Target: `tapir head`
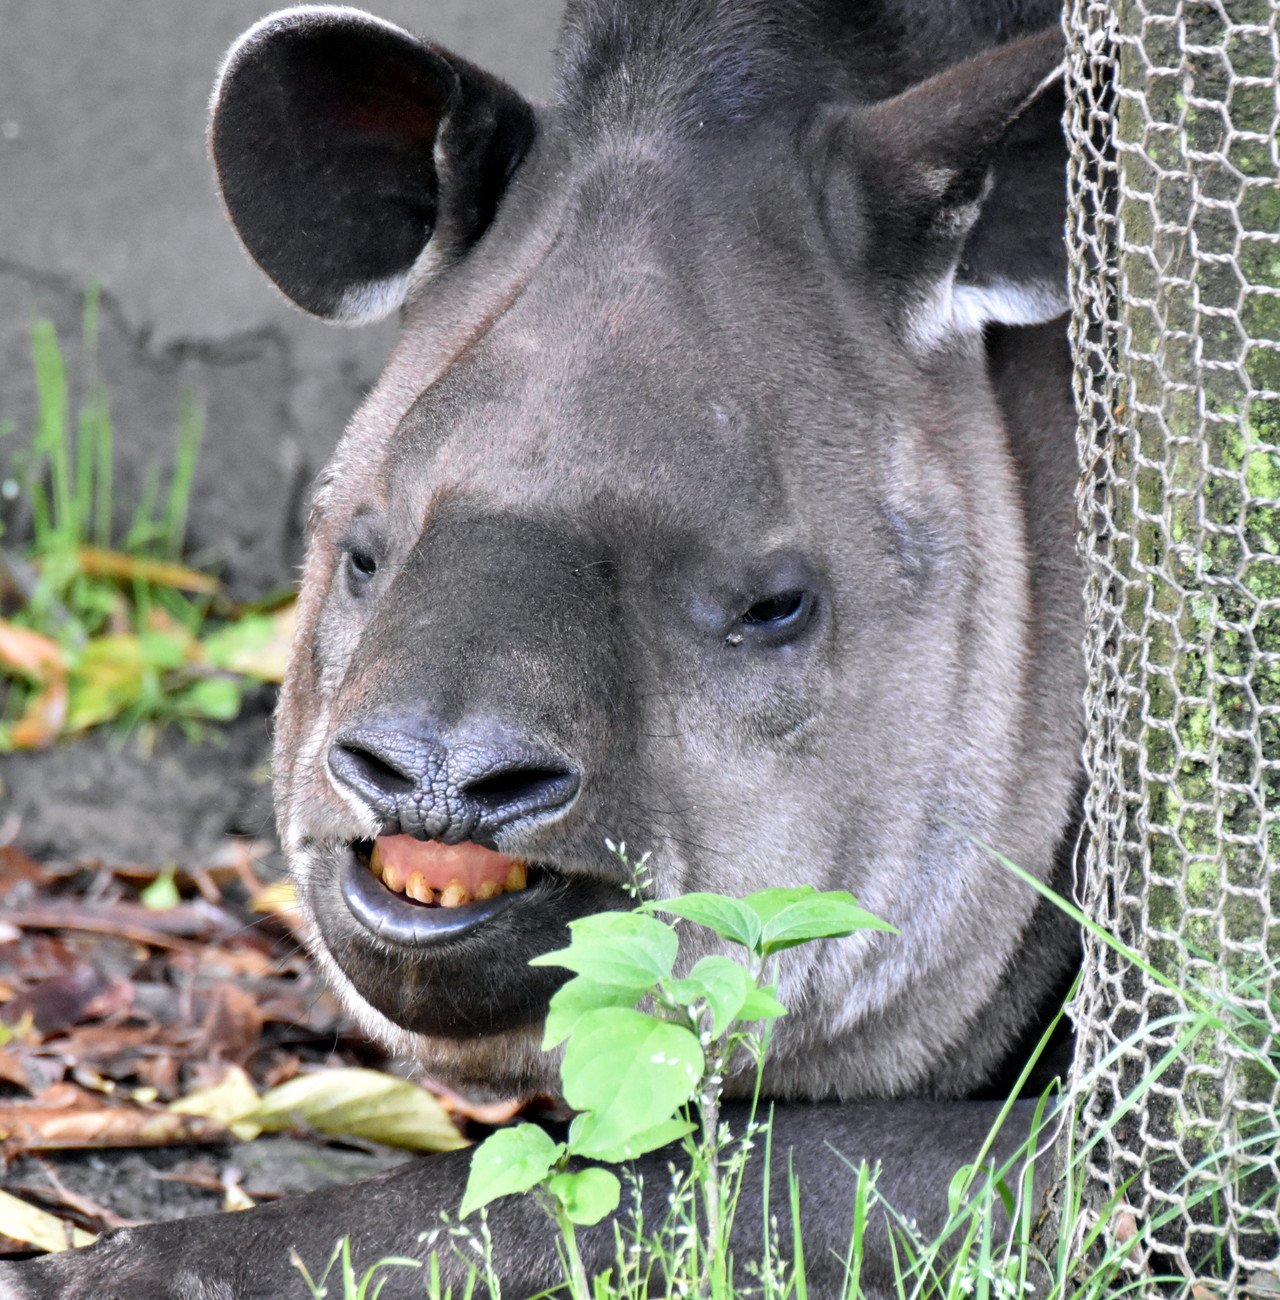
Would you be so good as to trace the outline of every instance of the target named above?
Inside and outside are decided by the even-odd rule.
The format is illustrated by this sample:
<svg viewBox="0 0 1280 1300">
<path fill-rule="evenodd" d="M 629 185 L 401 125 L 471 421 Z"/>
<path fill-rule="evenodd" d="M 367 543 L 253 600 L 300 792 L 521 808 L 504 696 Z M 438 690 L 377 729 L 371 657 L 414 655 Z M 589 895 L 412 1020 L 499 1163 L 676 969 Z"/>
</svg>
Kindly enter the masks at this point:
<svg viewBox="0 0 1280 1300">
<path fill-rule="evenodd" d="M 289 9 L 258 24 L 231 50 L 216 91 L 210 143 L 228 213 L 249 252 L 287 297 L 315 315 L 351 325 L 400 310 L 403 331 L 382 380 L 354 419 L 316 491 L 294 653 L 281 704 L 276 757 L 279 823 L 317 952 L 363 1022 L 454 1085 L 512 1092 L 551 1086 L 538 1028 L 556 974 L 527 960 L 565 942 L 568 920 L 631 902 L 607 838 L 650 851 L 655 894 L 799 884 L 846 888 L 902 930 L 790 953 L 780 993 L 792 1011 L 775 1066 L 780 1089 L 850 1092 L 917 1085 L 997 980 L 1030 906 L 967 838 L 989 839 L 1042 874 L 1062 829 L 1064 799 L 1022 770 L 1028 729 L 1071 729 L 1060 717 L 1033 717 L 1028 548 L 1017 480 L 982 341 L 987 322 L 1043 322 L 1063 310 L 1054 34 L 1008 44 L 873 103 L 826 65 L 751 47 L 769 36 L 745 21 L 711 50 L 663 35 L 659 3 L 629 25 L 606 5 L 581 5 L 568 25 L 559 102 L 535 109 L 498 80 L 396 27 L 346 8 Z M 927 1027 L 933 1004 L 947 1004 L 946 1026 Z"/>
</svg>

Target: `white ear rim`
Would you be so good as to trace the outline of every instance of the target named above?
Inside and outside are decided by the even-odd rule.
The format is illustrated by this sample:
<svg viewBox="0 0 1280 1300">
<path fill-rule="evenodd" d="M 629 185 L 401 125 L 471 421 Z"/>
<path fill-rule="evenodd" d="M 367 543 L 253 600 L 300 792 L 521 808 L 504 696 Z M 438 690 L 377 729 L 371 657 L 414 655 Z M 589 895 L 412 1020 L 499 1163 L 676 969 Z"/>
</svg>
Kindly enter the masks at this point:
<svg viewBox="0 0 1280 1300">
<path fill-rule="evenodd" d="M 400 26 L 356 7 L 343 5 L 299 5 L 276 10 L 261 19 L 240 35 L 227 51 L 220 64 L 210 96 L 209 109 L 210 118 L 220 98 L 225 80 L 231 68 L 243 53 L 263 40 L 281 31 L 300 26 L 313 19 L 329 17 L 353 18 L 416 42 L 420 39 Z"/>
<path fill-rule="evenodd" d="M 956 285 L 953 271 L 909 317 L 908 340 L 917 351 L 932 352 L 955 338 L 970 338 L 981 333 L 987 324 L 1030 325 L 1047 323 L 1068 311 L 1070 306 L 1066 283 L 1058 291 L 1046 284 L 1032 284 L 1000 279 L 981 285 Z"/>
</svg>

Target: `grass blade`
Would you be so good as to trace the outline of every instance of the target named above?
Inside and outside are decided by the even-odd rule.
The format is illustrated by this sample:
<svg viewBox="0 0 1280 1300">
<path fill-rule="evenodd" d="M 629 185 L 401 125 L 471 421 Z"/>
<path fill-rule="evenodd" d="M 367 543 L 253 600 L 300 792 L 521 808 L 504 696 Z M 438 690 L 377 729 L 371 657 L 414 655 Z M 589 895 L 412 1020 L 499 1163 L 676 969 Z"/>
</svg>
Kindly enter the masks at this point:
<svg viewBox="0 0 1280 1300">
<path fill-rule="evenodd" d="M 204 430 L 204 410 L 189 393 L 184 392 L 180 411 L 178 442 L 174 471 L 170 486 L 165 519 L 165 544 L 168 557 L 175 560 L 181 557 L 185 537 L 188 511 L 196 464 Z"/>
</svg>

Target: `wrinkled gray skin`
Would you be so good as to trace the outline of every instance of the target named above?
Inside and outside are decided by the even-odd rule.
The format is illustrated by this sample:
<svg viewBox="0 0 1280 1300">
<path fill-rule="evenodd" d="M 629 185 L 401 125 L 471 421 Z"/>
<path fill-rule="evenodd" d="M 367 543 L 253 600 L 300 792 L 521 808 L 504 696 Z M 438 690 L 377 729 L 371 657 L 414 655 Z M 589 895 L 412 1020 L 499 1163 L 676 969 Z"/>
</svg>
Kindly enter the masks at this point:
<svg viewBox="0 0 1280 1300">
<path fill-rule="evenodd" d="M 627 903 L 605 836 L 651 851 L 656 895 L 804 883 L 847 890 L 898 927 L 786 953 L 779 994 L 786 1005 L 764 1089 L 779 1105 L 775 1151 L 791 1148 L 804 1185 L 811 1293 L 832 1293 L 849 1226 L 848 1159 L 884 1159 L 883 1193 L 927 1230 L 942 1214 L 950 1174 L 977 1150 L 999 1093 L 1072 970 L 1074 935 L 980 846 L 984 843 L 1061 887 L 1071 838 L 1080 726 L 1080 581 L 1072 542 L 1073 445 L 1061 254 L 1062 186 L 1054 39 L 1015 41 L 1056 19 L 1048 2 L 884 0 L 883 5 L 574 0 L 564 33 L 558 103 L 534 111 L 483 73 L 348 11 L 295 12 L 260 24 L 232 52 L 216 98 L 212 147 L 230 214 L 251 253 L 294 300 L 320 315 L 356 323 L 404 304 L 401 342 L 321 479 L 277 744 L 278 818 L 319 961 L 363 1026 L 454 1088 L 497 1095 L 555 1090 L 556 1062 L 538 1051 L 539 1020 L 555 974 L 528 970 L 528 957 L 561 944 L 572 916 Z M 467 1154 L 421 1162 L 381 1182 L 234 1216 L 150 1228 L 0 1277 L 2 1295 L 241 1297 L 290 1294 L 289 1245 L 314 1264 L 347 1232 L 362 1259 L 414 1250 L 414 1235 L 459 1202 Z M 531 889 L 455 940 L 391 943 L 356 920 L 339 884 L 355 842 L 385 831 L 480 841 L 538 865 Z M 535 1206 L 511 1200 L 493 1216 L 506 1293 L 526 1295 L 555 1279 L 549 1228 Z M 338 778 L 342 748 L 372 773 L 369 790 Z M 570 798 L 536 796 L 544 768 L 568 774 Z M 608 1227 L 584 1235 L 588 1263 L 606 1264 Z M 738 1219 L 758 1234 L 758 1188 L 749 1189 Z M 477 812 L 482 779 L 497 771 L 507 784 Z M 646 1162 L 659 1201 L 669 1152 Z M 868 1278 L 887 1278 L 887 1259 L 870 1252 Z M 1021 1110 L 997 1147 L 1015 1146 Z"/>
</svg>

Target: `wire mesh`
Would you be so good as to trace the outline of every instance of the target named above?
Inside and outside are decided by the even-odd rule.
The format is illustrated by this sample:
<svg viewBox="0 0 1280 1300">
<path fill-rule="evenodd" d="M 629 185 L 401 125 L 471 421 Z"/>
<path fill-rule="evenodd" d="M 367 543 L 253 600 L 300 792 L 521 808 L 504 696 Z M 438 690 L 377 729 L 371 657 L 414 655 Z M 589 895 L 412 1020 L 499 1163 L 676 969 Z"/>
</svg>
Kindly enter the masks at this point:
<svg viewBox="0 0 1280 1300">
<path fill-rule="evenodd" d="M 1081 454 L 1080 527 L 1088 565 L 1088 778 L 1082 904 L 1091 917 L 1141 956 L 1145 969 L 1090 937 L 1075 1015 L 1080 1039 L 1075 1071 L 1084 1102 L 1076 1137 L 1085 1159 L 1088 1211 L 1070 1228 L 1080 1248 L 1100 1216 L 1105 1237 L 1132 1237 L 1128 1263 L 1135 1280 L 1174 1276 L 1178 1295 L 1280 1295 L 1280 867 L 1280 143 L 1280 0 L 1067 0 L 1073 321 Z"/>
</svg>

